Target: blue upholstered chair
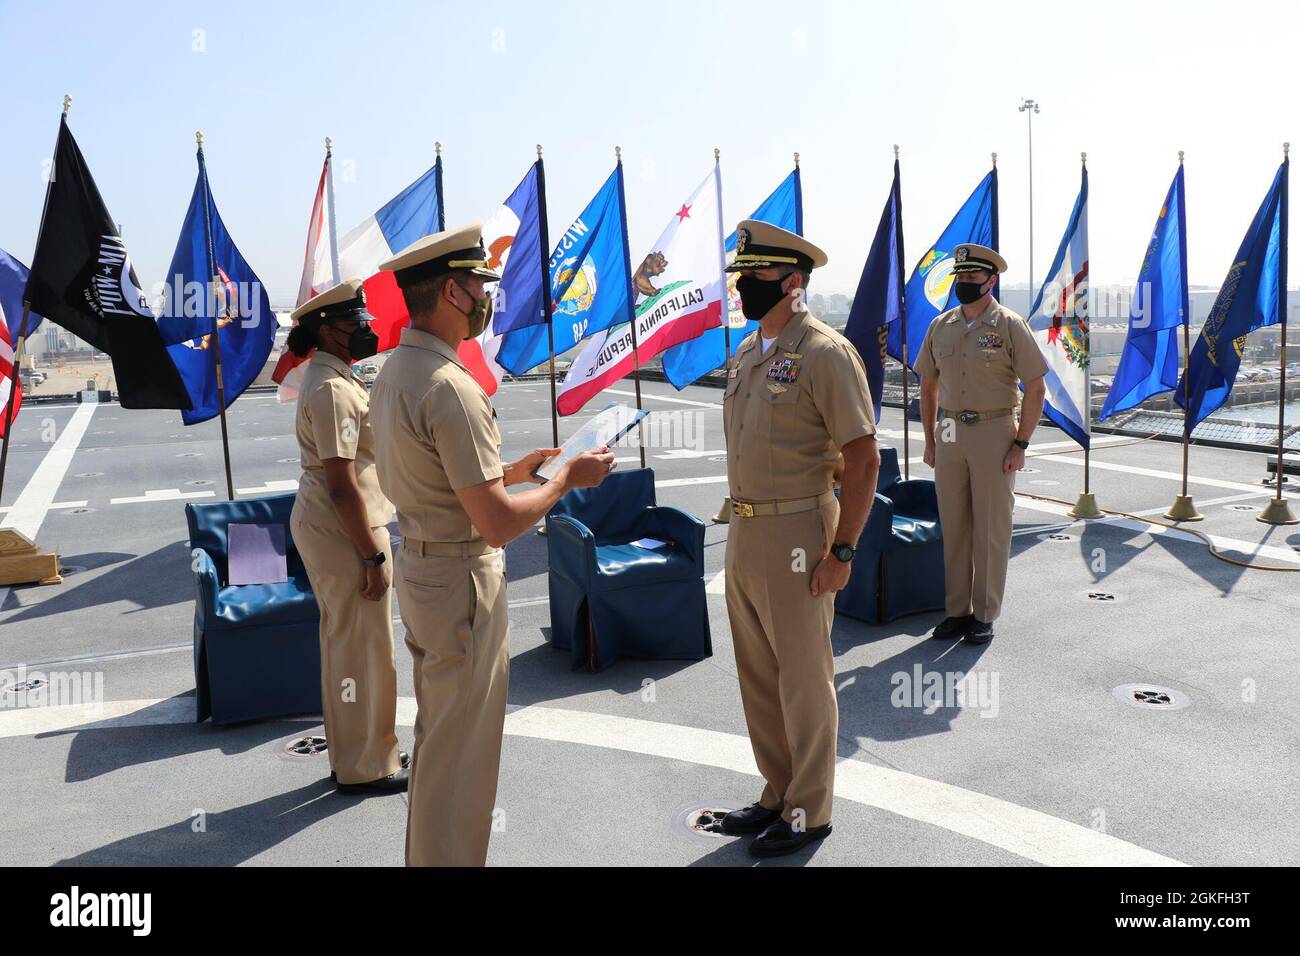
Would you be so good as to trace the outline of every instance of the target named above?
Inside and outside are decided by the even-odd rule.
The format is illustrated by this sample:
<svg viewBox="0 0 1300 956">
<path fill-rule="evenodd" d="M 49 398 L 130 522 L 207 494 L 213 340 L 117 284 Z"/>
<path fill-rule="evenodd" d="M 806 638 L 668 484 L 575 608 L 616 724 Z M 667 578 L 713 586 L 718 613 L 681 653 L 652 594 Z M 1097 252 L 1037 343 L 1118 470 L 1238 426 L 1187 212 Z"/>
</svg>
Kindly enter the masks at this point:
<svg viewBox="0 0 1300 956">
<path fill-rule="evenodd" d="M 186 505 L 196 589 L 194 624 L 194 658 L 197 695 L 196 722 L 211 717 L 215 724 L 292 714 L 320 712 L 319 611 L 303 564 L 293 543 L 289 523 L 295 495 L 288 493 L 255 498 Z M 276 584 L 227 586 L 228 524 L 284 524 L 289 582 Z"/>
<path fill-rule="evenodd" d="M 848 585 L 836 595 L 836 612 L 874 624 L 887 622 L 909 614 L 943 609 L 945 596 L 942 533 L 934 481 L 917 479 L 903 480 L 900 475 L 896 449 L 882 447 L 880 471 L 875 499 L 867 523 L 860 538 Z"/>
<path fill-rule="evenodd" d="M 569 491 L 546 516 L 552 646 L 570 652 L 573 665 L 599 672 L 620 657 L 698 660 L 712 655 L 704 582 L 704 523 L 679 509 L 656 506 L 653 470 L 641 469 L 611 473 L 598 488 Z M 667 543 L 653 549 L 631 543 L 648 537 Z"/>
</svg>

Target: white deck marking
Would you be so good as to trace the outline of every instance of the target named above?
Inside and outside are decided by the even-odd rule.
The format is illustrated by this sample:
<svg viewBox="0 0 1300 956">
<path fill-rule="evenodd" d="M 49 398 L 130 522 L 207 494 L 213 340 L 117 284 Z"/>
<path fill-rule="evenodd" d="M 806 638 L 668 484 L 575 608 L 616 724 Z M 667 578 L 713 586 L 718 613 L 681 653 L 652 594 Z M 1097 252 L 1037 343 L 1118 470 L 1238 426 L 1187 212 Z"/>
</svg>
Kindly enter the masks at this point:
<svg viewBox="0 0 1300 956">
<path fill-rule="evenodd" d="M 261 486 L 235 489 L 238 495 L 254 495 L 297 490 L 298 484 L 297 479 L 284 479 L 282 480 L 269 480 Z"/>
<path fill-rule="evenodd" d="M 159 490 L 146 490 L 142 496 L 133 496 L 114 498 L 110 498 L 110 504 L 129 504 L 161 502 L 216 497 L 215 492 L 210 490 L 206 491 L 185 493 L 177 489 L 161 489 Z"/>
<path fill-rule="evenodd" d="M 708 583 L 705 589 L 706 593 L 723 595 L 726 593 L 725 580 L 725 569 L 718 572 Z"/>
<path fill-rule="evenodd" d="M 1163 479 L 1181 484 L 1182 478 L 1181 472 L 1173 472 L 1095 460 L 1091 462 L 1091 468 Z M 1188 483 L 1230 490 L 1246 492 L 1261 491 L 1262 485 L 1199 476 L 1188 473 Z M 1084 462 L 1084 458 L 1060 455 L 1039 456 L 1038 460 L 1071 464 L 1082 468 Z"/>
<path fill-rule="evenodd" d="M 852 759 L 841 759 L 836 766 L 835 796 L 954 832 L 1040 864 L 1058 866 L 1182 866 L 1180 862 L 1087 827 L 994 797 L 920 776 Z M 748 737 L 730 733 L 593 712 L 534 705 L 509 708 L 505 724 L 506 735 L 622 751 L 723 769 L 755 777 L 759 776 Z M 65 731 L 191 723 L 194 715 L 194 699 L 186 697 L 157 700 L 133 700 L 0 711 L 0 738 Z M 412 727 L 416 710 L 415 698 L 398 698 L 397 724 Z"/>
<path fill-rule="evenodd" d="M 76 501 L 53 502 L 48 506 L 48 510 L 63 510 L 87 507 L 89 501 Z M 8 513 L 14 510 L 12 506 L 0 507 L 0 513 Z"/>
<path fill-rule="evenodd" d="M 716 409 L 721 410 L 724 405 L 717 403 L 703 402 L 653 394 L 643 391 L 642 400 L 654 400 L 697 407 Z M 635 396 L 637 392 L 615 389 L 605 389 L 604 391 L 614 394 L 626 396 Z"/>
<path fill-rule="evenodd" d="M 12 528 L 34 541 L 76 453 L 99 403 L 90 402 L 79 405 L 11 507 L 0 528 Z"/>
</svg>

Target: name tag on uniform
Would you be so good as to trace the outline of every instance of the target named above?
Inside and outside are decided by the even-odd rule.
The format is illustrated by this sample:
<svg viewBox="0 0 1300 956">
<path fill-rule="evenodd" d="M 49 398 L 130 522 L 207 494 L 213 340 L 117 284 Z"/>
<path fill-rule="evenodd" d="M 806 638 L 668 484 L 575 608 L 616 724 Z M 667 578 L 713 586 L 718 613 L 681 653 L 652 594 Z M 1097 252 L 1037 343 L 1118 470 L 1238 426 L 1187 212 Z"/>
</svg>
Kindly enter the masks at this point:
<svg viewBox="0 0 1300 956">
<path fill-rule="evenodd" d="M 728 379 L 736 379 L 739 375 L 739 366 L 733 366 L 728 369 L 727 375 Z"/>
<path fill-rule="evenodd" d="M 789 384 L 796 382 L 800 371 L 800 363 L 791 358 L 783 358 L 771 364 L 766 373 L 766 378 L 771 381 Z"/>
</svg>

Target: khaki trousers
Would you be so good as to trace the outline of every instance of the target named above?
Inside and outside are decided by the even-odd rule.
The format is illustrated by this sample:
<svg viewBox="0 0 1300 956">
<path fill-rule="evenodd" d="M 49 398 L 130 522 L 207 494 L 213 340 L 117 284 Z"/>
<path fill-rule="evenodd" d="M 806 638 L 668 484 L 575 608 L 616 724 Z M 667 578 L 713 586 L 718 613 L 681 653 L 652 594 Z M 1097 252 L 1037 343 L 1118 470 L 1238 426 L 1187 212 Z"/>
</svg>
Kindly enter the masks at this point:
<svg viewBox="0 0 1300 956">
<path fill-rule="evenodd" d="M 943 535 L 947 616 L 973 615 L 979 620 L 989 624 L 999 616 L 1003 599 L 1013 523 L 1015 473 L 1005 475 L 1002 465 L 1018 426 L 1013 415 L 967 425 L 940 419 L 936 426 L 935 477 Z M 952 440 L 943 440 L 948 427 Z"/>
<path fill-rule="evenodd" d="M 726 597 L 745 716 L 756 763 L 767 783 L 758 801 L 767 809 L 780 809 L 785 820 L 811 828 L 830 823 L 838 733 L 838 711 L 830 635 L 834 614 L 834 594 L 812 597 L 809 588 L 814 569 L 831 544 L 840 511 L 837 499 L 809 511 L 790 515 L 732 517 L 728 530 L 725 564 Z"/>
<path fill-rule="evenodd" d="M 365 566 L 349 536 L 340 528 L 311 522 L 297 506 L 291 516 L 291 533 L 307 571 L 320 611 L 321 699 L 330 764 L 340 784 L 366 783 L 400 770 L 399 748 L 395 730 L 397 688 L 391 614 L 391 588 L 377 602 L 364 599 L 360 593 L 365 577 Z M 391 560 L 388 529 L 382 526 L 373 530 Z"/>
<path fill-rule="evenodd" d="M 509 676 L 508 619 L 504 554 L 500 549 L 466 557 L 422 554 L 418 543 L 404 541 L 397 560 L 396 590 L 408 648 L 413 658 L 417 712 L 408 799 L 406 858 L 407 866 L 484 866 L 493 822 Z"/>
</svg>

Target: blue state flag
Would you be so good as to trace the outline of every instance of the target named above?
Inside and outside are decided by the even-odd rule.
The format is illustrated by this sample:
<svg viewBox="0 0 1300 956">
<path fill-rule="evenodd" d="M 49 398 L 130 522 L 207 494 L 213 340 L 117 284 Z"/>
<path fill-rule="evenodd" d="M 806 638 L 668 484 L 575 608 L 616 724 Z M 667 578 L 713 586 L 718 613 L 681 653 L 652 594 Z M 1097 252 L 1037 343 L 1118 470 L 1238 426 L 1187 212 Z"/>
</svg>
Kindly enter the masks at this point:
<svg viewBox="0 0 1300 956">
<path fill-rule="evenodd" d="M 540 240 L 544 174 L 540 158 L 491 219 L 483 223 L 483 237 L 488 246 L 489 264 L 504 262 L 501 280 L 494 291 L 493 333 L 503 335 L 522 328 L 545 323 L 546 319 L 542 276 Z"/>
<path fill-rule="evenodd" d="M 549 260 L 553 312 L 554 348 L 556 356 L 572 348 L 585 337 L 627 320 L 627 262 L 623 239 L 625 226 L 619 201 L 619 186 L 622 173 L 619 165 L 577 219 L 564 231 Z M 495 361 L 512 374 L 521 375 L 549 359 L 550 353 L 546 324 L 522 327 L 504 336 Z"/>
<path fill-rule="evenodd" d="M 42 317 L 33 311 L 29 311 L 25 330 L 21 329 L 23 301 L 30 270 L 23 263 L 4 250 L 0 248 L 0 323 L 6 326 L 15 347 L 21 330 L 23 339 L 28 340 L 42 321 Z"/>
<path fill-rule="evenodd" d="M 680 390 L 723 365 L 726 358 L 726 331 L 720 326 L 708 330 L 696 337 L 671 347 L 663 354 L 663 366 L 667 380 Z M 766 222 L 802 235 L 802 196 L 800 172 L 796 167 L 748 218 Z M 757 327 L 758 323 L 744 319 L 736 289 L 737 273 L 728 273 L 727 277 L 728 313 L 731 354 L 735 352 L 745 337 Z M 725 253 L 734 254 L 737 236 L 733 230 L 724 243 Z"/>
<path fill-rule="evenodd" d="M 856 347 L 864 362 L 876 420 L 881 418 L 884 372 L 888 332 L 904 318 L 904 253 L 901 202 L 901 184 L 899 161 L 895 159 L 892 186 L 867 257 L 843 334 Z"/>
<path fill-rule="evenodd" d="M 158 324 L 169 353 L 189 394 L 193 406 L 181 414 L 185 425 L 196 424 L 215 417 L 251 384 L 265 365 L 273 345 L 277 324 L 265 287 L 241 255 L 227 231 L 212 198 L 203 153 L 200 148 L 196 184 L 167 277 L 164 302 Z M 218 336 L 224 394 L 219 399 L 213 335 Z"/>
<path fill-rule="evenodd" d="M 1222 404 L 1231 392 L 1249 332 L 1281 321 L 1285 301 L 1287 264 L 1287 203 L 1289 160 L 1284 160 L 1242 243 L 1194 347 L 1184 374 L 1186 385 L 1181 382 L 1174 395 L 1175 401 L 1186 410 L 1187 430 L 1191 430 Z M 1184 403 L 1184 387 L 1188 398 Z"/>
<path fill-rule="evenodd" d="M 1179 373 L 1178 328 L 1189 320 L 1184 173 L 1181 163 L 1160 210 L 1141 268 L 1130 311 L 1128 332 L 1117 370 L 1099 416 L 1099 421 L 1137 406 L 1150 396 L 1173 389 L 1177 384 Z"/>
<path fill-rule="evenodd" d="M 913 271 L 905 290 L 905 321 L 891 324 L 888 336 L 888 355 L 904 362 L 902 334 L 905 328 L 907 354 L 905 360 L 907 367 L 914 366 L 926 333 L 935 316 L 957 306 L 952 290 L 955 246 L 971 242 L 998 249 L 998 178 L 995 166 L 979 184 L 934 244 L 922 257 Z"/>
</svg>

